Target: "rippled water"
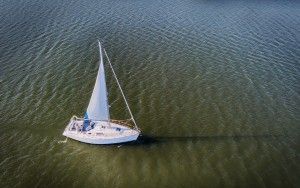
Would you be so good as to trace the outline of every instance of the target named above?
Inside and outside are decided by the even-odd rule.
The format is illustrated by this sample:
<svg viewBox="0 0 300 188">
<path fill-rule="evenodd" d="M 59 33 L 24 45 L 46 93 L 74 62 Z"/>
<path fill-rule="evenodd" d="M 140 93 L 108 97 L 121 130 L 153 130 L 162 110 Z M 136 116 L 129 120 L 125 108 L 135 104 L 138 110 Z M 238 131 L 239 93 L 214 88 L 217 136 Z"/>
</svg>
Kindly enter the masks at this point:
<svg viewBox="0 0 300 188">
<path fill-rule="evenodd" d="M 300 187 L 300 162 L 299 157 L 300 139 L 300 86 L 300 3 L 296 1 L 242 1 L 140 0 L 67 1 L 59 0 L 1 0 L 0 6 L 0 187 L 207 187 Z M 115 67 L 143 135 L 137 143 L 115 146 L 93 146 L 69 140 L 65 143 L 57 143 L 64 139 L 62 133 L 72 114 L 82 116 L 87 106 L 95 80 L 98 64 L 97 39 L 101 39 Z M 129 117 L 116 85 L 107 69 L 108 82 L 112 116 L 120 119 Z"/>
</svg>

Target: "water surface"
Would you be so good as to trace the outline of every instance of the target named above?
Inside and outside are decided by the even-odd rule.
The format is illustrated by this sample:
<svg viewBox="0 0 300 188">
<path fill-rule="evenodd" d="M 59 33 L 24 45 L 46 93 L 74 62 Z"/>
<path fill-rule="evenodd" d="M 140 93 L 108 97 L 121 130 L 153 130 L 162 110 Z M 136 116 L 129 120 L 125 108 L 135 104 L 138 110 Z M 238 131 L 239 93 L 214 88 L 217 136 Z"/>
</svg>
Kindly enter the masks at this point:
<svg viewBox="0 0 300 188">
<path fill-rule="evenodd" d="M 60 0 L 1 0 L 0 6 L 0 187 L 207 187 L 300 187 L 300 162 L 299 157 L 300 139 L 300 89 L 299 84 L 300 78 L 300 3 L 296 1 L 248 1 L 140 0 L 65 1 Z M 70 140 L 65 143 L 57 143 L 65 137 L 61 134 L 73 114 L 83 116 L 90 98 L 98 67 L 98 56 L 97 39 L 101 40 L 111 59 L 143 135 L 138 142 L 128 145 L 104 146 L 93 146 Z M 106 66 L 112 118 L 123 119 L 130 117 L 111 74 Z"/>
</svg>

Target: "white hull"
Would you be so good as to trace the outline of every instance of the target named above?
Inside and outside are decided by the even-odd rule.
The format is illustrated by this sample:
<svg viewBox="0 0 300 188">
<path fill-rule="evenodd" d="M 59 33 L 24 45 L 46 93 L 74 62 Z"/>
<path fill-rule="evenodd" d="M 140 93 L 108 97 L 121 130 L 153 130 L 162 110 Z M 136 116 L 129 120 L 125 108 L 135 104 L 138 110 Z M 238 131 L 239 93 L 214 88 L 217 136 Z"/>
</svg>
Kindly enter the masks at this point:
<svg viewBox="0 0 300 188">
<path fill-rule="evenodd" d="M 67 126 L 63 134 L 65 136 L 78 141 L 90 144 L 114 144 L 134 141 L 139 137 L 140 131 L 132 129 L 122 125 L 114 123 L 103 121 L 97 121 L 93 123 L 95 123 L 94 128 L 87 131 L 82 131 L 81 132 L 80 127 L 82 127 L 83 121 L 81 120 L 77 120 L 71 119 L 70 123 Z"/>
</svg>

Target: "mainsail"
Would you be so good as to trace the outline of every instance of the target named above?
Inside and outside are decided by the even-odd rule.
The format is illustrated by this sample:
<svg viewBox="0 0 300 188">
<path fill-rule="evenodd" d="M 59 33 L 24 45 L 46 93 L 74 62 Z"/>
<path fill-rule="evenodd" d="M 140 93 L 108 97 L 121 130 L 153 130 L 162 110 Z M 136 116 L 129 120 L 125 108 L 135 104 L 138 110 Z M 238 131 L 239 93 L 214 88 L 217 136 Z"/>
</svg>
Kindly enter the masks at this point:
<svg viewBox="0 0 300 188">
<path fill-rule="evenodd" d="M 89 119 L 94 120 L 100 120 L 109 121 L 110 117 L 109 116 L 109 108 L 108 104 L 107 91 L 105 79 L 105 75 L 103 61 L 101 45 L 99 41 L 98 40 L 99 45 L 100 57 L 100 63 L 97 76 L 95 85 L 93 91 L 87 110 L 87 114 Z"/>
</svg>

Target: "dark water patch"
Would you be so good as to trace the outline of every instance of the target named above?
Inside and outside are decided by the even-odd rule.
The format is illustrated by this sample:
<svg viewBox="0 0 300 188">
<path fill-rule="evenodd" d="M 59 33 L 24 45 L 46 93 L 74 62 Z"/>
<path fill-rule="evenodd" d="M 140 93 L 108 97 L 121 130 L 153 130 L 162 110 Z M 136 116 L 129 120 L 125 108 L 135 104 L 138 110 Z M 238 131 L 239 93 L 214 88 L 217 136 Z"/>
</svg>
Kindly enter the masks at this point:
<svg viewBox="0 0 300 188">
<path fill-rule="evenodd" d="M 265 134 L 267 135 L 226 135 L 206 136 L 168 136 L 164 137 L 158 136 L 149 136 L 143 135 L 139 137 L 137 141 L 125 144 L 123 145 L 130 146 L 139 146 L 139 145 L 143 146 L 159 144 L 175 142 L 216 142 L 233 141 L 237 142 L 246 140 L 251 141 L 251 140 L 272 141 L 288 139 L 290 139 L 290 136 L 282 135 L 269 135 Z"/>
</svg>

